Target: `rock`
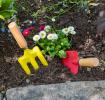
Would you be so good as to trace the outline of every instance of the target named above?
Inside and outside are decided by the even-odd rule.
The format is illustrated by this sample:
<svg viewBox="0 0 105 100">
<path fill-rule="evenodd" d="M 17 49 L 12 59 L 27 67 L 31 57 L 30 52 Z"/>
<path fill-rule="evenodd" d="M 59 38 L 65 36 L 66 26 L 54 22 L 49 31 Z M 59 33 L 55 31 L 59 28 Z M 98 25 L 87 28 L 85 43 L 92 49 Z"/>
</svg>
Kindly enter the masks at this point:
<svg viewBox="0 0 105 100">
<path fill-rule="evenodd" d="M 41 85 L 35 86 L 31 85 L 26 87 L 23 87 L 15 88 L 7 90 L 6 94 L 7 98 L 7 100 L 105 100 L 105 81 L 101 81 L 89 82 L 90 81 L 86 82 L 69 82 L 71 81 L 68 82 L 59 84 L 45 85 Z"/>
<path fill-rule="evenodd" d="M 17 61 L 18 59 L 17 55 L 13 56 L 15 57 L 9 57 L 5 56 L 4 58 L 7 63 L 13 63 Z"/>
<path fill-rule="evenodd" d="M 50 62 L 52 61 L 52 58 L 48 55 L 46 55 L 47 60 Z"/>
<path fill-rule="evenodd" d="M 90 49 L 91 47 L 92 45 L 93 47 L 94 41 L 93 40 L 89 38 L 89 39 L 86 40 L 84 46 L 84 50 Z"/>
<path fill-rule="evenodd" d="M 30 80 L 28 79 L 26 79 L 26 83 L 29 84 L 30 82 Z"/>
</svg>

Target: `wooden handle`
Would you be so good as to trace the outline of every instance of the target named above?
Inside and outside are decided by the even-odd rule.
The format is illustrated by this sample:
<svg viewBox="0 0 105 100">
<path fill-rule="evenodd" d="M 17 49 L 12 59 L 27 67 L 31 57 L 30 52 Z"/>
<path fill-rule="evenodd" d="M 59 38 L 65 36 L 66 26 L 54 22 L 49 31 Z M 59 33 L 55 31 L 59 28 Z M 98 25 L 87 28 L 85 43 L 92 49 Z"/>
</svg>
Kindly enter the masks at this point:
<svg viewBox="0 0 105 100">
<path fill-rule="evenodd" d="M 23 33 L 21 33 L 19 28 L 15 22 L 11 22 L 8 26 L 13 36 L 17 42 L 20 48 L 28 48 L 27 45 L 27 43 L 22 34 Z"/>
<path fill-rule="evenodd" d="M 99 65 L 99 59 L 95 58 L 83 58 L 85 59 L 80 59 L 79 61 L 79 65 L 82 67 L 95 67 Z"/>
</svg>

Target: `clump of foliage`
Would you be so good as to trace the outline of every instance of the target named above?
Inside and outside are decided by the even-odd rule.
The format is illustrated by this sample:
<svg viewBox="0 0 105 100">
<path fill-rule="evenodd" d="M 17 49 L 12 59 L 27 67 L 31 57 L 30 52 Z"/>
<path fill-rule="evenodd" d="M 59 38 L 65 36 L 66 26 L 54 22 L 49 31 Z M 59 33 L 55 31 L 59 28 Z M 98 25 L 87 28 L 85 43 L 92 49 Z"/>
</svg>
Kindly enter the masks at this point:
<svg viewBox="0 0 105 100">
<path fill-rule="evenodd" d="M 33 41 L 34 40 L 36 45 L 38 45 L 41 49 L 42 47 L 42 52 L 47 55 L 50 55 L 50 57 L 54 58 L 55 56 L 61 58 L 67 57 L 66 56 L 66 52 L 65 52 L 66 50 L 71 48 L 71 41 L 67 38 L 70 37 L 72 35 L 76 34 L 76 33 L 73 26 L 70 26 L 59 30 L 54 27 L 52 27 L 48 25 L 44 26 L 41 26 L 40 30 L 41 28 L 41 30 L 38 34 L 33 37 Z"/>
<path fill-rule="evenodd" d="M 73 9 L 73 8 L 77 10 L 79 8 L 85 9 L 88 8 L 88 4 L 89 0 L 54 0 L 56 1 L 49 0 L 49 2 L 43 4 L 40 8 L 40 9 L 37 10 L 37 12 L 33 12 L 32 16 L 35 18 L 41 17 L 43 14 L 43 13 L 47 13 L 47 14 L 56 18 L 57 17 L 59 17 L 63 14 L 68 12 L 68 11 Z M 44 16 L 47 17 L 49 16 Z"/>
<path fill-rule="evenodd" d="M 9 18 L 15 13 L 13 12 L 17 12 L 14 10 L 14 0 L 0 0 L 0 19 L 4 20 Z"/>
<path fill-rule="evenodd" d="M 88 2 L 91 0 L 34 0 L 34 2 L 31 0 L 17 0 L 16 2 L 16 6 L 18 11 L 18 15 L 20 12 L 20 15 L 22 11 L 22 13 L 24 12 L 26 16 L 36 18 L 34 19 L 39 19 L 43 17 L 48 18 L 49 16 L 52 17 L 58 18 L 62 15 L 69 12 L 71 10 L 78 10 L 78 8 L 80 8 L 79 11 L 81 8 L 85 9 L 83 8 L 88 8 Z"/>
</svg>

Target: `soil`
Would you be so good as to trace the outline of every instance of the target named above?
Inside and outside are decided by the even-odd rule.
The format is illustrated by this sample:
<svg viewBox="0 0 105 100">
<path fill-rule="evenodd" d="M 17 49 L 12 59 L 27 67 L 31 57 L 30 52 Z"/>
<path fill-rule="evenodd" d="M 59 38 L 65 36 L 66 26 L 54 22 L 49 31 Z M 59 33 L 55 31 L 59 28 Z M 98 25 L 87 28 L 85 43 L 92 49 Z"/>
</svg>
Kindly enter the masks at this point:
<svg viewBox="0 0 105 100">
<path fill-rule="evenodd" d="M 50 58 L 46 56 L 47 61 L 48 60 L 49 64 L 47 68 L 45 68 L 39 63 L 39 64 L 41 67 L 39 71 L 35 72 L 33 70 L 31 66 L 32 74 L 31 76 L 27 76 L 21 68 L 21 67 L 18 62 L 17 59 L 19 56 L 23 55 L 23 50 L 19 49 L 19 48 L 15 41 L 11 35 L 6 33 L 0 34 L 0 91 L 10 88 L 15 87 L 21 86 L 25 86 L 29 84 L 39 85 L 41 84 L 45 84 L 60 83 L 68 81 L 88 81 L 105 80 L 105 36 L 104 31 L 102 37 L 96 37 L 97 20 L 99 16 L 98 16 L 100 11 L 105 11 L 105 1 L 103 0 L 98 1 L 101 3 L 98 7 L 92 6 L 91 8 L 90 6 L 90 11 L 91 12 L 87 13 L 81 10 L 79 11 L 71 11 L 67 14 L 61 17 L 58 23 L 57 24 L 61 26 L 69 25 L 73 25 L 76 29 L 77 33 L 78 34 L 73 37 L 73 50 L 77 50 L 79 52 L 79 56 L 82 57 L 98 57 L 100 60 L 100 66 L 90 69 L 92 68 L 81 68 L 79 69 L 79 73 L 76 75 L 75 76 L 70 73 L 66 67 L 62 65 L 60 59 L 56 58 L 52 59 L 54 60 L 49 59 Z M 20 21 L 22 16 L 20 13 Z"/>
</svg>

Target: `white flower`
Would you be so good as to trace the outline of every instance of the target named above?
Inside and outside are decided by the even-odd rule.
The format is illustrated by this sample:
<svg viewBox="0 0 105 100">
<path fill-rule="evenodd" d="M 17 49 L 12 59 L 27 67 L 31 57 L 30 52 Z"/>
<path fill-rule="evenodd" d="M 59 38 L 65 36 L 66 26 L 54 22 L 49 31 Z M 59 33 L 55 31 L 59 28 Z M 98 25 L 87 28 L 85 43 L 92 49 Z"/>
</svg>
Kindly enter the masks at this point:
<svg viewBox="0 0 105 100">
<path fill-rule="evenodd" d="M 47 37 L 48 40 L 53 40 L 58 39 L 58 35 L 55 33 L 51 34 L 50 33 Z"/>
<path fill-rule="evenodd" d="M 74 31 L 74 27 L 73 26 L 69 26 L 68 28 L 69 32 L 70 32 Z"/>
<path fill-rule="evenodd" d="M 44 31 L 40 31 L 39 34 L 41 38 L 45 38 L 46 36 L 46 32 Z"/>
<path fill-rule="evenodd" d="M 47 37 L 48 40 L 53 40 L 53 34 L 49 34 Z"/>
<path fill-rule="evenodd" d="M 69 29 L 68 28 L 64 28 L 63 30 L 62 28 L 62 32 L 67 35 L 68 35 L 69 31 Z"/>
<path fill-rule="evenodd" d="M 33 38 L 34 41 L 38 41 L 40 38 L 40 36 L 39 35 L 35 35 Z"/>
<path fill-rule="evenodd" d="M 53 34 L 51 35 L 53 35 L 53 39 L 58 39 L 58 35 L 55 33 Z"/>
<path fill-rule="evenodd" d="M 56 21 L 55 18 L 52 18 L 52 21 L 55 22 Z"/>
<path fill-rule="evenodd" d="M 72 31 L 71 34 L 74 35 L 77 33 L 74 31 Z"/>
<path fill-rule="evenodd" d="M 44 29 L 47 33 L 48 32 L 51 30 L 51 26 L 47 25 L 47 27 L 46 25 Z"/>
</svg>

